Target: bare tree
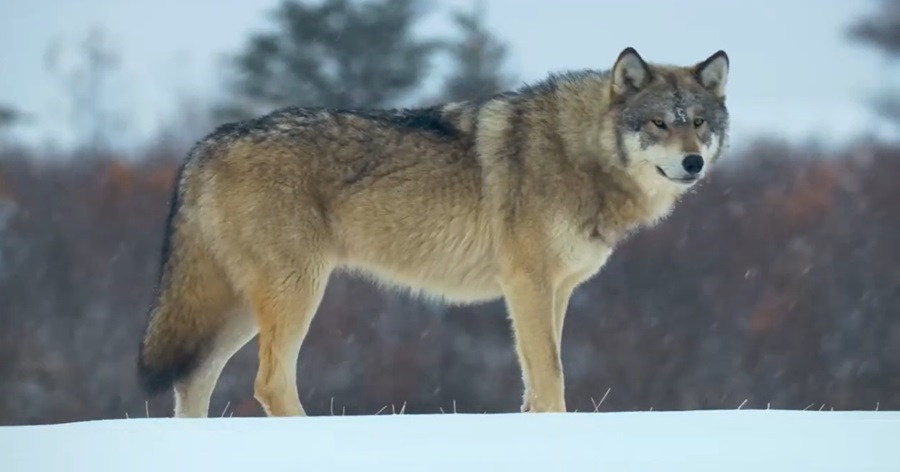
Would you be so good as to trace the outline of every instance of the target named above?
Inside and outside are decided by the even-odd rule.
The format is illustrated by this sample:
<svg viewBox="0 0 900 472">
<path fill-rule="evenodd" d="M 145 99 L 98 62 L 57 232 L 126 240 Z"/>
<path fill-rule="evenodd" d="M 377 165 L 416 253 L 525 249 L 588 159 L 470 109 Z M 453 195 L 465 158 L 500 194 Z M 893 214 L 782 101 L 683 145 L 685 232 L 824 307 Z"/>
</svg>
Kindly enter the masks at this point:
<svg viewBox="0 0 900 472">
<path fill-rule="evenodd" d="M 0 146 L 4 146 L 9 140 L 9 134 L 12 127 L 23 121 L 25 114 L 11 105 L 0 104 Z"/>
<path fill-rule="evenodd" d="M 17 122 L 22 118 L 22 112 L 15 108 L 9 105 L 0 104 L 0 128 L 5 128 L 11 126 Z"/>
<path fill-rule="evenodd" d="M 117 134 L 123 129 L 122 111 L 115 104 L 116 95 L 115 88 L 120 62 L 120 58 L 102 30 L 95 27 L 86 34 L 75 53 L 75 64 L 67 67 L 62 64 L 61 49 L 54 47 L 47 51 L 46 64 L 49 71 L 58 76 L 69 100 L 69 112 L 72 125 L 76 136 L 77 146 L 83 154 L 95 154 L 109 151 Z"/>
</svg>

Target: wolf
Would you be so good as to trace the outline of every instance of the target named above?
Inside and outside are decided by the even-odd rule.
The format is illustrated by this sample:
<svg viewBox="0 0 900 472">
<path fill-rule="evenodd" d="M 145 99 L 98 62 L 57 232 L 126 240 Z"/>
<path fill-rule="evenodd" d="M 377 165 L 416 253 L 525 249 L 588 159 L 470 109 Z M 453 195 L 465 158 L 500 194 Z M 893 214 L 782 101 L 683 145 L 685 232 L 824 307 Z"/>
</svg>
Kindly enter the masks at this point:
<svg viewBox="0 0 900 472">
<path fill-rule="evenodd" d="M 296 369 L 299 351 L 332 272 L 343 270 L 364 273 L 383 284 L 453 303 L 474 303 L 503 298 L 509 315 L 524 386 L 522 412 L 566 412 L 561 349 L 563 326 L 570 296 L 580 284 L 597 274 L 617 244 L 638 229 L 651 226 L 669 214 L 677 200 L 705 177 L 728 145 L 729 116 L 724 100 L 730 59 L 721 49 L 699 63 L 683 66 L 648 63 L 632 48 L 625 48 L 609 69 L 555 73 L 538 83 L 483 99 L 400 110 L 340 110 L 288 107 L 254 119 L 223 125 L 197 143 L 183 162 L 171 203 L 156 294 L 139 350 L 138 373 L 144 388 L 151 394 L 175 388 L 175 417 L 206 417 L 212 391 L 229 357 L 258 334 L 259 360 L 253 394 L 268 416 L 306 415 L 298 396 Z"/>
</svg>

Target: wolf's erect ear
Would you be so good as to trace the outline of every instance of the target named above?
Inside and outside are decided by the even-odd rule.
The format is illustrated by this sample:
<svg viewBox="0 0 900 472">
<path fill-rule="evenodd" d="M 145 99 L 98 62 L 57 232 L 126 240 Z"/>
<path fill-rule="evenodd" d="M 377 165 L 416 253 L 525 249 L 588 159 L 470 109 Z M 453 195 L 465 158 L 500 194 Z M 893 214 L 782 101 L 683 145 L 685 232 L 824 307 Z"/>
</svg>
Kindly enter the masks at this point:
<svg viewBox="0 0 900 472">
<path fill-rule="evenodd" d="M 612 81 L 613 91 L 619 95 L 624 95 L 639 90 L 646 85 L 650 78 L 651 73 L 647 65 L 635 49 L 628 47 L 620 53 L 613 68 L 612 75 Z"/>
<path fill-rule="evenodd" d="M 729 59 L 727 55 L 724 51 L 720 50 L 702 62 L 695 66 L 694 71 L 696 77 L 700 84 L 720 97 L 724 97 L 728 77 Z"/>
</svg>

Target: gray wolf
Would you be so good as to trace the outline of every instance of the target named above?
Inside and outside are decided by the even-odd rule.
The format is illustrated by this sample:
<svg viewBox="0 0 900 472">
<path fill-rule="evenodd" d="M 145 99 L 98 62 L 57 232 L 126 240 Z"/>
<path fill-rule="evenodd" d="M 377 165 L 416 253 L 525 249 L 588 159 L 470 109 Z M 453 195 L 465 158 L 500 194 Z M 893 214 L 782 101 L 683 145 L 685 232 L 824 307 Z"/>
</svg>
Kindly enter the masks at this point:
<svg viewBox="0 0 900 472">
<path fill-rule="evenodd" d="M 649 64 L 632 47 L 622 51 L 610 69 L 554 74 L 542 82 L 481 100 L 402 110 L 343 110 L 288 108 L 251 120 L 224 125 L 196 144 L 185 160 L 174 192 L 157 292 L 140 348 L 139 375 L 149 393 L 174 388 L 176 417 L 206 417 L 210 395 L 228 358 L 258 333 L 259 363 L 254 395 L 269 416 L 305 415 L 298 397 L 296 373 L 297 355 L 333 271 L 359 271 L 384 283 L 457 304 L 504 298 L 511 319 L 524 385 L 522 412 L 562 412 L 566 409 L 560 352 L 565 314 L 572 290 L 599 271 L 617 243 L 635 230 L 652 225 L 668 214 L 681 196 L 704 177 L 728 144 L 728 115 L 724 98 L 730 60 L 722 50 L 689 66 Z"/>
</svg>

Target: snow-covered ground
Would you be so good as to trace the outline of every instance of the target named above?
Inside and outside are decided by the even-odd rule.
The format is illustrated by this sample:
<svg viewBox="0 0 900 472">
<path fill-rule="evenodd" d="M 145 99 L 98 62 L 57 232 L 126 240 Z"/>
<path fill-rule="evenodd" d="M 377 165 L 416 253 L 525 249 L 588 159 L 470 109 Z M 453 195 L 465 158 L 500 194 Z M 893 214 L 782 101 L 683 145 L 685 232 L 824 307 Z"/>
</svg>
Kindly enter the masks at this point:
<svg viewBox="0 0 900 472">
<path fill-rule="evenodd" d="M 480 414 L 341 416 L 278 419 L 258 418 L 218 418 L 203 420 L 150 419 L 112 420 L 55 425 L 0 428 L 0 470 L 8 472 L 71 471 L 214 471 L 293 471 L 374 470 L 465 471 L 485 470 L 598 471 L 731 471 L 816 471 L 900 471 L 900 412 L 835 412 L 756 410 L 724 411 L 539 414 Z"/>
</svg>

